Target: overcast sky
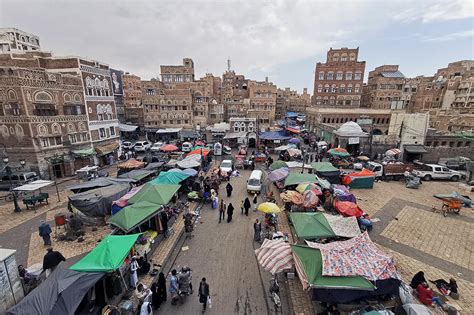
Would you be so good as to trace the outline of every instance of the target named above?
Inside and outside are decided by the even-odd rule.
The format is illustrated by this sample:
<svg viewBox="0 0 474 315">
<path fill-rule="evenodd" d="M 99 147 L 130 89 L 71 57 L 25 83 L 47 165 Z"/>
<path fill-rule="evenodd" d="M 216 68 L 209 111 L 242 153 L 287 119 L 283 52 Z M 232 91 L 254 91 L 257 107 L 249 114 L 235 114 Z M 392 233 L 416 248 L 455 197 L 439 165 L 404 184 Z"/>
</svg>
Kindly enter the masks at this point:
<svg viewBox="0 0 474 315">
<path fill-rule="evenodd" d="M 28 0 L 0 0 L 0 27 L 15 27 L 40 36 L 42 49 L 58 55 L 78 55 L 106 62 L 112 67 L 136 74 L 145 79 L 158 76 L 160 64 L 180 64 L 183 57 L 193 57 L 197 77 L 209 72 L 219 76 L 226 70 L 228 56 L 235 71 L 252 79 L 263 80 L 266 76 L 280 87 L 289 87 L 300 90 L 306 86 L 312 94 L 315 62 L 324 61 L 329 47 L 360 47 L 359 59 L 367 61 L 366 72 L 381 64 L 400 64 L 400 69 L 406 76 L 433 75 L 435 71 L 451 62 L 463 59 L 474 59 L 474 2 L 470 0 L 379 0 L 369 1 L 347 0 L 342 1 L 252 0 L 229 1 L 223 0 L 193 1 L 87 0 L 66 1 Z"/>
</svg>

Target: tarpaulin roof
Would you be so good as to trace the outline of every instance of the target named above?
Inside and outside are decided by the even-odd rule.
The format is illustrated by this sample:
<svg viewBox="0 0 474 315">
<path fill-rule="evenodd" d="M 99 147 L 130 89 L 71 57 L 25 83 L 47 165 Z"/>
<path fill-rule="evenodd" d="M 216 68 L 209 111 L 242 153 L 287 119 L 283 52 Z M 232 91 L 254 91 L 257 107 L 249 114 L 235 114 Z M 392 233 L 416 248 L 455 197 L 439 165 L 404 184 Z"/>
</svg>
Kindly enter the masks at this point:
<svg viewBox="0 0 474 315">
<path fill-rule="evenodd" d="M 288 176 L 289 172 L 288 168 L 279 168 L 269 173 L 268 178 L 267 176 L 268 180 L 269 180 L 273 182 L 282 180 Z"/>
<path fill-rule="evenodd" d="M 73 150 L 72 153 L 77 156 L 81 157 L 85 157 L 95 155 L 96 153 L 94 149 L 95 148 L 89 148 L 85 149 Z"/>
<path fill-rule="evenodd" d="M 288 167 L 287 163 L 281 160 L 278 160 L 274 162 L 269 166 L 270 170 L 275 170 L 281 168 L 286 168 Z"/>
<path fill-rule="evenodd" d="M 292 268 L 294 263 L 292 254 L 291 247 L 288 243 L 282 240 L 273 240 L 265 239 L 263 243 L 260 248 L 255 250 L 255 252 L 258 261 L 261 266 L 272 274 L 275 274 L 284 271 L 284 270 Z"/>
<path fill-rule="evenodd" d="M 327 276 L 361 276 L 371 281 L 382 280 L 392 278 L 397 279 L 399 278 L 393 257 L 382 252 L 371 240 L 366 231 L 358 236 L 348 240 L 335 242 L 324 244 L 311 242 L 307 242 L 309 246 L 320 250 L 323 258 L 322 267 L 322 275 Z"/>
<path fill-rule="evenodd" d="M 188 157 L 192 155 L 201 155 L 205 157 L 209 154 L 210 150 L 206 148 L 204 148 L 200 147 L 202 148 L 197 148 L 188 153 L 187 156 Z"/>
<path fill-rule="evenodd" d="M 98 144 L 95 148 L 95 152 L 96 151 L 98 156 L 102 156 L 112 152 L 118 149 L 119 148 L 119 144 L 117 143 L 111 143 L 111 144 L 99 146 Z"/>
<path fill-rule="evenodd" d="M 72 270 L 83 272 L 111 272 L 117 269 L 121 266 L 140 234 L 134 234 L 130 235 L 108 235 L 88 254 L 70 268 Z"/>
<path fill-rule="evenodd" d="M 109 186 L 97 188 L 69 196 L 69 200 L 72 206 L 85 215 L 95 217 L 103 217 L 111 212 L 112 203 L 122 197 L 129 191 L 130 187 L 128 184 L 123 185 L 117 184 Z"/>
<path fill-rule="evenodd" d="M 291 161 L 286 162 L 286 163 L 289 168 L 299 168 L 309 169 L 312 167 L 308 164 L 304 164 L 303 166 L 303 162 Z"/>
<path fill-rule="evenodd" d="M 290 190 L 283 192 L 280 194 L 280 198 L 281 198 L 283 202 L 290 202 L 296 205 L 300 205 L 303 204 L 303 198 L 301 194 L 296 191 Z"/>
<path fill-rule="evenodd" d="M 310 164 L 315 171 L 322 173 L 329 172 L 339 172 L 339 170 L 330 163 L 328 162 L 315 162 Z"/>
<path fill-rule="evenodd" d="M 303 207 L 306 208 L 314 208 L 319 203 L 319 199 L 318 197 L 319 191 L 317 190 L 311 190 L 311 189 L 303 192 Z"/>
<path fill-rule="evenodd" d="M 179 189 L 182 185 L 158 184 L 153 184 L 147 183 L 142 189 L 128 200 L 128 203 L 131 204 L 138 203 L 144 201 L 160 205 L 165 205 L 169 203 L 173 196 Z"/>
<path fill-rule="evenodd" d="M 158 177 L 151 181 L 149 182 L 152 184 L 178 184 L 189 177 L 191 177 L 188 175 L 183 173 L 173 172 L 161 172 Z"/>
<path fill-rule="evenodd" d="M 75 185 L 69 187 L 69 191 L 70 190 L 76 193 L 76 192 L 81 191 L 86 191 L 91 189 L 113 185 L 121 184 L 125 185 L 129 184 L 134 181 L 130 179 L 122 179 L 107 177 L 100 177 L 93 180 L 82 183 Z"/>
<path fill-rule="evenodd" d="M 122 174 L 118 176 L 118 178 L 122 178 L 131 179 L 137 182 L 151 175 L 155 174 L 155 171 L 151 170 L 137 169 L 139 170 L 133 170 Z"/>
<path fill-rule="evenodd" d="M 113 201 L 112 205 L 111 214 L 113 215 L 119 211 L 128 204 L 128 200 L 137 193 L 138 193 L 140 189 L 144 187 L 144 185 L 141 186 L 135 187 L 132 188 L 132 189 L 119 199 L 115 201 Z"/>
<path fill-rule="evenodd" d="M 161 145 L 160 150 L 166 152 L 170 152 L 178 150 L 178 147 L 175 145 L 171 144 L 167 144 L 162 146 Z"/>
<path fill-rule="evenodd" d="M 54 182 L 53 181 L 45 180 L 37 180 L 18 187 L 16 187 L 12 190 L 17 191 L 34 191 L 54 184 Z"/>
<path fill-rule="evenodd" d="M 111 217 L 107 222 L 121 229 L 126 233 L 132 230 L 141 223 L 145 220 L 156 214 L 161 206 L 156 204 L 151 203 L 146 201 L 143 201 L 126 207 Z"/>
<path fill-rule="evenodd" d="M 359 172 L 350 173 L 346 176 L 355 177 L 375 177 L 375 173 L 367 169 L 364 168 Z"/>
<path fill-rule="evenodd" d="M 335 207 L 338 212 L 344 216 L 353 216 L 358 217 L 362 216 L 363 212 L 355 203 L 347 201 L 336 201 L 335 203 Z"/>
<path fill-rule="evenodd" d="M 322 213 L 291 212 L 289 214 L 297 235 L 301 239 L 312 239 L 328 237 L 332 237 L 336 236 L 334 232 L 330 226 L 328 222 Z"/>
<path fill-rule="evenodd" d="M 291 138 L 284 130 L 280 130 L 278 131 L 274 131 L 264 132 L 260 133 L 259 138 L 262 140 L 287 140 Z"/>
<path fill-rule="evenodd" d="M 247 132 L 235 132 L 229 133 L 229 132 L 222 138 L 225 139 L 232 139 L 243 138 L 247 137 Z"/>
<path fill-rule="evenodd" d="M 363 277 L 359 276 L 348 277 L 336 276 L 332 276 L 330 277 L 322 275 L 322 256 L 320 250 L 306 246 L 296 245 L 291 245 L 297 272 L 304 289 L 309 287 L 316 288 L 347 289 L 370 290 L 375 290 L 374 285 L 369 281 Z"/>
<path fill-rule="evenodd" d="M 175 133 L 181 132 L 182 128 L 165 128 L 163 129 L 159 129 L 155 132 L 158 134 Z"/>
<path fill-rule="evenodd" d="M 426 153 L 428 152 L 424 146 L 422 145 L 404 145 L 404 150 L 409 153 L 415 153 L 419 154 L 422 153 Z"/>
<path fill-rule="evenodd" d="M 138 161 L 134 159 L 129 159 L 129 160 L 123 163 L 117 165 L 119 166 L 116 167 L 121 168 L 129 169 L 138 168 L 143 168 L 145 164 L 144 162 Z"/>
<path fill-rule="evenodd" d="M 177 162 L 176 165 L 181 168 L 190 168 L 199 167 L 201 164 L 201 155 L 199 154 L 196 154 L 188 156 L 182 160 Z"/>
<path fill-rule="evenodd" d="M 58 265 L 54 272 L 36 288 L 22 299 L 19 303 L 8 310 L 6 314 L 11 315 L 38 314 L 62 314 L 73 315 L 86 294 L 104 275 L 104 273 L 90 273 L 73 271 L 68 268 L 68 263 L 75 258 L 66 261 Z"/>
<path fill-rule="evenodd" d="M 313 183 L 317 180 L 314 174 L 302 174 L 298 172 L 290 172 L 288 176 L 285 180 L 285 186 L 297 185 L 298 184 L 307 182 L 308 183 Z"/>
<path fill-rule="evenodd" d="M 161 167 L 165 163 L 161 162 L 151 162 L 153 163 L 149 163 L 144 169 L 151 170 L 157 169 Z"/>
</svg>

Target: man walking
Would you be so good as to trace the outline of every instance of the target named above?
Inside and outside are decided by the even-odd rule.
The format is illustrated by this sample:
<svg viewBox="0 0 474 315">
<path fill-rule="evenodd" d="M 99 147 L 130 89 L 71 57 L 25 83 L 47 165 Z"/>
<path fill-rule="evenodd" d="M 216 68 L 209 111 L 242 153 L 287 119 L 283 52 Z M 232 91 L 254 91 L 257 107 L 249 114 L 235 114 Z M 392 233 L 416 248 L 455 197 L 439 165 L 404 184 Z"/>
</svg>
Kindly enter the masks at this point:
<svg viewBox="0 0 474 315">
<path fill-rule="evenodd" d="M 52 230 L 49 224 L 43 220 L 41 220 L 40 223 L 41 223 L 39 227 L 39 234 L 43 239 L 45 247 L 46 246 L 50 246 L 51 244 L 51 240 L 50 235 L 52 232 Z"/>
<path fill-rule="evenodd" d="M 206 283 L 206 278 L 202 278 L 202 281 L 200 282 L 199 291 L 199 302 L 203 304 L 203 307 L 202 312 L 203 314 L 206 310 L 207 305 L 208 301 L 208 298 L 210 294 L 209 290 L 209 286 L 207 282 Z"/>
<path fill-rule="evenodd" d="M 225 220 L 225 217 L 226 205 L 224 201 L 225 200 L 221 200 L 221 202 L 219 208 L 219 223 L 221 223 L 221 220 Z"/>
<path fill-rule="evenodd" d="M 174 305 L 175 305 L 178 299 L 178 289 L 177 272 L 174 268 L 171 273 L 171 276 L 169 286 L 169 290 L 171 297 L 171 304 Z"/>
</svg>

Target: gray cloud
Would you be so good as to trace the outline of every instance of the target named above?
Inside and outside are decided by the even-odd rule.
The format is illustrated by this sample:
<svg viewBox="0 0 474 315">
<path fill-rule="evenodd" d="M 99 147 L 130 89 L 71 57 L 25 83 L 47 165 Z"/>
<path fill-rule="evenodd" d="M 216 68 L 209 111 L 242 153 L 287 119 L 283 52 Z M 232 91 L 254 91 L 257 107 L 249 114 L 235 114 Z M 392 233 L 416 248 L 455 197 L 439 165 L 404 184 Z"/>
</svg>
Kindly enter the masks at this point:
<svg viewBox="0 0 474 315">
<path fill-rule="evenodd" d="M 440 15 L 438 9 L 428 14 L 423 9 L 433 2 L 422 1 L 416 5 L 416 10 L 403 10 L 414 2 L 401 1 L 384 3 L 377 1 L 285 1 L 279 0 L 257 1 L 116 1 L 85 0 L 79 1 L 26 0 L 0 0 L 0 20 L 3 26 L 16 27 L 40 36 L 43 49 L 52 51 L 56 55 L 78 55 L 105 62 L 114 67 L 137 74 L 146 79 L 157 76 L 160 64 L 178 64 L 183 57 L 193 57 L 198 76 L 210 71 L 218 76 L 225 70 L 227 57 L 231 56 L 233 68 L 240 73 L 247 74 L 253 72 L 274 74 L 273 80 L 278 84 L 279 78 L 300 75 L 274 72 L 280 65 L 325 55 L 325 51 L 330 47 L 356 45 L 359 39 L 368 39 L 371 33 L 382 30 L 395 20 L 429 19 Z M 309 67 L 304 75 L 310 78 L 313 69 Z M 311 87 L 312 81 L 305 85 Z M 392 12 L 401 12 L 398 16 Z"/>
</svg>

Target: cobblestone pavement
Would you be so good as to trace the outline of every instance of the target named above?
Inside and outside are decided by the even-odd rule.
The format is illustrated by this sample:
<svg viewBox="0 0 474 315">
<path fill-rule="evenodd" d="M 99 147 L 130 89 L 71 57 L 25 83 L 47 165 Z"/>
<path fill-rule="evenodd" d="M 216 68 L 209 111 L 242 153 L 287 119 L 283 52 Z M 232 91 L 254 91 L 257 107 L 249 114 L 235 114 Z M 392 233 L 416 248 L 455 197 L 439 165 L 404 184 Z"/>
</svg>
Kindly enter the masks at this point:
<svg viewBox="0 0 474 315">
<path fill-rule="evenodd" d="M 433 207 L 439 209 L 442 205 L 441 201 L 433 197 L 433 194 L 457 191 L 474 199 L 474 194 L 460 190 L 457 183 L 445 182 L 424 182 L 418 190 L 407 189 L 401 182 L 376 182 L 373 189 L 361 190 L 352 190 L 358 199 L 359 206 L 374 218 L 381 219 L 375 223 L 370 235 L 375 242 L 393 255 L 404 280 L 409 281 L 416 272 L 423 270 L 429 280 L 433 280 L 441 278 L 448 279 L 452 277 L 456 279 L 460 287 L 461 300 L 455 301 L 449 298 L 449 303 L 454 305 L 464 314 L 474 314 L 474 308 L 474 219 L 474 213 L 472 209 L 462 208 L 460 215 L 452 214 L 445 218 L 440 212 L 433 211 Z"/>
<path fill-rule="evenodd" d="M 197 291 L 199 283 L 202 277 L 206 277 L 209 284 L 213 306 L 207 313 L 212 314 L 268 314 L 272 311 L 267 308 L 267 293 L 261 283 L 269 283 L 269 275 L 265 272 L 260 272 L 254 253 L 253 238 L 253 223 L 256 217 L 261 217 L 260 213 L 253 212 L 247 217 L 240 214 L 240 201 L 247 195 L 246 188 L 246 181 L 249 175 L 249 171 L 241 171 L 242 177 L 230 179 L 234 190 L 231 198 L 227 198 L 225 192 L 225 181 L 221 186 L 219 197 L 224 199 L 227 204 L 232 203 L 235 209 L 232 222 L 226 222 L 218 223 L 218 210 L 205 205 L 202 211 L 202 216 L 193 233 L 194 237 L 186 239 L 183 247 L 174 264 L 174 268 L 185 265 L 190 266 L 193 270 L 193 285 L 195 289 L 195 294 L 188 297 L 183 305 L 173 306 L 168 302 L 161 307 L 160 314 L 199 314 L 203 306 L 198 301 Z"/>
</svg>

